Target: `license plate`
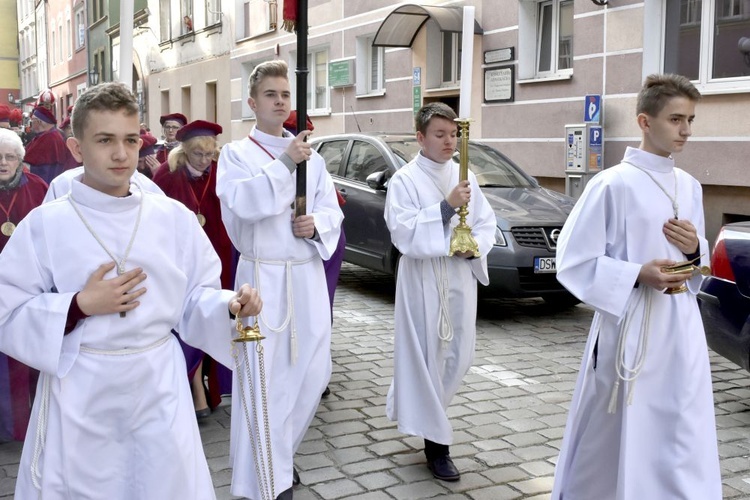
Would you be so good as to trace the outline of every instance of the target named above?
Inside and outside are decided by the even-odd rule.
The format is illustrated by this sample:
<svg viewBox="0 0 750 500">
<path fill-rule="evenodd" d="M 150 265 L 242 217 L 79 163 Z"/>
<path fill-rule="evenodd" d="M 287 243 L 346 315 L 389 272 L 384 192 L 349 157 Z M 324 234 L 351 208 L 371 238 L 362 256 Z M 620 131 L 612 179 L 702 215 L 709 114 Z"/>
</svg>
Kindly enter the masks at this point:
<svg viewBox="0 0 750 500">
<path fill-rule="evenodd" d="M 555 257 L 535 257 L 534 262 L 534 273 L 556 273 L 556 262 Z"/>
</svg>

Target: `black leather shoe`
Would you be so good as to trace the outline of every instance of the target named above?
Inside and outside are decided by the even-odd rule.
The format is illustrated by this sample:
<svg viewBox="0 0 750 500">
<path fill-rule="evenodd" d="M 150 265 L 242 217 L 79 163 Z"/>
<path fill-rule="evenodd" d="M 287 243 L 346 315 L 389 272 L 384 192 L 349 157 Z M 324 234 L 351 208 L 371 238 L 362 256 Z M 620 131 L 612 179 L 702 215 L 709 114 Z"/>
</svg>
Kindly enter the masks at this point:
<svg viewBox="0 0 750 500">
<path fill-rule="evenodd" d="M 296 468 L 293 468 L 293 486 L 298 486 L 300 483 L 300 477 Z"/>
<path fill-rule="evenodd" d="M 452 482 L 460 480 L 460 474 L 449 455 L 431 458 L 433 459 L 428 459 L 427 465 L 434 477 L 440 480 Z"/>
<path fill-rule="evenodd" d="M 276 498 L 276 500 L 292 500 L 293 498 L 293 490 L 294 489 L 290 488 L 280 493 Z"/>
<path fill-rule="evenodd" d="M 199 420 L 206 418 L 211 415 L 211 409 L 208 407 L 203 409 L 195 411 L 196 417 Z"/>
<path fill-rule="evenodd" d="M 330 395 L 331 393 L 330 388 L 328 385 L 323 392 L 322 395 L 322 397 L 326 397 Z"/>
</svg>

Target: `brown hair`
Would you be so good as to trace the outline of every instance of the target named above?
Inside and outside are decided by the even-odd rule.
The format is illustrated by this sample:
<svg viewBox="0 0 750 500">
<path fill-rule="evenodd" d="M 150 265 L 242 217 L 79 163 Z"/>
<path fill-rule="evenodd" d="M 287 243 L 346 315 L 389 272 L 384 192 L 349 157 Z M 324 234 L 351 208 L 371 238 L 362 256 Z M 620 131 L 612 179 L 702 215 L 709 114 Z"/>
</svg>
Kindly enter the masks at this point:
<svg viewBox="0 0 750 500">
<path fill-rule="evenodd" d="M 700 100 L 702 96 L 689 79 L 683 76 L 674 74 L 652 74 L 647 77 L 637 98 L 637 103 L 636 114 L 644 113 L 651 116 L 657 116 L 661 111 L 669 100 L 675 97 L 683 97 L 695 102 Z"/>
<path fill-rule="evenodd" d="M 216 136 L 196 136 L 180 143 L 179 145 L 170 151 L 168 158 L 169 171 L 174 171 L 185 166 L 187 162 L 187 157 L 188 153 L 196 149 L 201 149 L 205 151 L 214 151 L 214 160 L 217 160 L 220 150 Z"/>
<path fill-rule="evenodd" d="M 248 91 L 250 96 L 255 98 L 257 93 L 257 89 L 263 79 L 270 77 L 281 77 L 288 80 L 288 64 L 282 60 L 273 60 L 271 61 L 265 61 L 254 68 L 248 79 Z"/>
<path fill-rule="evenodd" d="M 424 134 L 426 131 L 430 121 L 435 117 L 440 117 L 450 121 L 456 120 L 457 116 L 456 112 L 446 104 L 441 102 L 434 102 L 423 105 L 418 111 L 415 118 L 415 122 L 416 130 Z"/>
<path fill-rule="evenodd" d="M 124 111 L 126 115 L 131 116 L 139 112 L 139 107 L 135 96 L 127 86 L 118 82 L 107 82 L 87 89 L 77 100 L 74 107 L 71 120 L 74 137 L 82 139 L 86 120 L 90 111 Z"/>
</svg>

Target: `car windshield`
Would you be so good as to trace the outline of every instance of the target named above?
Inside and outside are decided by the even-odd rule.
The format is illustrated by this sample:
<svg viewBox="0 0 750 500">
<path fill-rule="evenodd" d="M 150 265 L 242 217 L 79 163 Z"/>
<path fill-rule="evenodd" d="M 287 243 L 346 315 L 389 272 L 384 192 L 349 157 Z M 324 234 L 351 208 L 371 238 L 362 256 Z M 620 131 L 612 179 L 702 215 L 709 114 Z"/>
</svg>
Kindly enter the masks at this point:
<svg viewBox="0 0 750 500">
<path fill-rule="evenodd" d="M 534 182 L 522 172 L 504 156 L 493 148 L 475 143 L 469 143 L 469 168 L 475 174 L 478 184 L 482 187 L 535 187 Z M 415 158 L 420 149 L 418 142 L 412 138 L 400 138 L 385 141 L 399 161 L 399 168 Z M 459 151 L 455 151 L 453 159 L 458 164 L 460 159 Z"/>
</svg>

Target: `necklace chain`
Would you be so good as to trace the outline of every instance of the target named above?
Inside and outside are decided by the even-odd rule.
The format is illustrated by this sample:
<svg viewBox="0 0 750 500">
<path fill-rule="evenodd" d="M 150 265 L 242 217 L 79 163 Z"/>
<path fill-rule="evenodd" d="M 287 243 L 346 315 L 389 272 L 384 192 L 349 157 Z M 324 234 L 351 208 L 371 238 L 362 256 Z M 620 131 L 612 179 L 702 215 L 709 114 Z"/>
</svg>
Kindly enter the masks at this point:
<svg viewBox="0 0 750 500">
<path fill-rule="evenodd" d="M 646 174 L 660 189 L 669 199 L 672 205 L 674 215 L 675 219 L 678 219 L 679 212 L 678 195 L 678 184 L 676 171 L 673 167 L 672 171 L 674 178 L 674 183 L 675 187 L 674 192 L 674 196 L 671 196 L 663 185 L 647 170 L 639 166 L 629 162 L 623 162 L 629 164 Z"/>
<path fill-rule="evenodd" d="M 140 223 L 143 205 L 143 192 L 139 185 L 133 184 L 139 190 L 141 196 L 136 221 L 127 247 L 123 256 L 119 261 L 112 251 L 107 247 L 99 236 L 83 215 L 78 205 L 73 196 L 72 192 L 69 193 L 68 199 L 79 217 L 87 229 L 99 244 L 115 263 L 117 267 L 117 274 L 120 275 L 125 272 L 124 266 L 132 248 Z"/>
</svg>

